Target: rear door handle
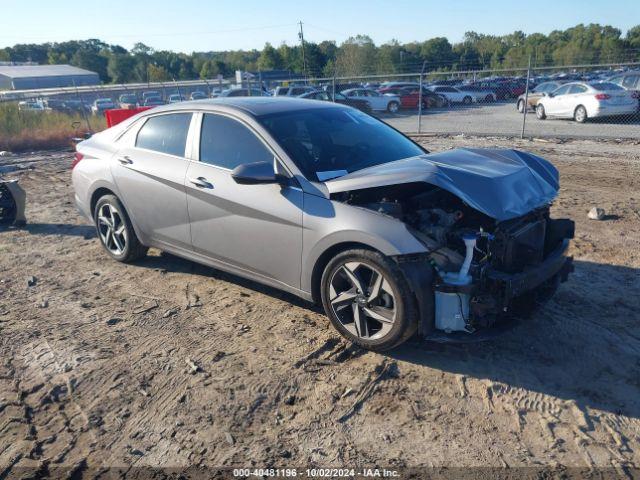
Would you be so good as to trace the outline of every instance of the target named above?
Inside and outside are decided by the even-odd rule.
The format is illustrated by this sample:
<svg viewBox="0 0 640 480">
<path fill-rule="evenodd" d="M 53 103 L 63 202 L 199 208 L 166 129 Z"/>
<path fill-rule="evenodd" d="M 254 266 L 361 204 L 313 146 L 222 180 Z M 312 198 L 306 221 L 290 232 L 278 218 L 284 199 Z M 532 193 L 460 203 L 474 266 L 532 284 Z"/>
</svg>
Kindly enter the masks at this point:
<svg viewBox="0 0 640 480">
<path fill-rule="evenodd" d="M 209 182 L 206 178 L 202 177 L 197 177 L 199 178 L 190 178 L 189 181 L 194 185 L 199 188 L 206 188 L 211 189 L 213 188 L 213 184 Z"/>
<path fill-rule="evenodd" d="M 128 165 L 133 164 L 133 162 L 128 156 L 124 156 L 124 157 L 117 158 L 119 162 L 124 165 Z"/>
</svg>

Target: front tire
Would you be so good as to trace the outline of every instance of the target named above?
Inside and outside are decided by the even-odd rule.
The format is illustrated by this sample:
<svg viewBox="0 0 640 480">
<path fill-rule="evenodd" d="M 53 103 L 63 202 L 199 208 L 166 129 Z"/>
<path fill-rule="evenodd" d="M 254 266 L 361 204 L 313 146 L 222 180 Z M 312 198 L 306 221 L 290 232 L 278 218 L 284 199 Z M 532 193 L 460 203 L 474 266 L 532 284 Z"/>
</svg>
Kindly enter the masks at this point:
<svg viewBox="0 0 640 480">
<path fill-rule="evenodd" d="M 469 96 L 465 96 L 462 103 L 466 105 L 470 105 L 472 102 L 473 101 L 471 97 Z"/>
<path fill-rule="evenodd" d="M 387 110 L 390 113 L 397 113 L 399 109 L 400 106 L 398 102 L 394 101 L 392 101 L 388 103 Z"/>
<path fill-rule="evenodd" d="M 98 200 L 94 212 L 94 221 L 98 237 L 103 247 L 111 257 L 117 261 L 125 263 L 129 263 L 139 259 L 146 255 L 148 248 L 141 244 L 135 233 L 128 215 L 122 204 L 115 195 L 105 195 Z"/>
<path fill-rule="evenodd" d="M 364 348 L 375 351 L 384 351 L 399 345 L 411 337 L 417 331 L 417 309 L 415 299 L 405 278 L 397 265 L 387 257 L 377 252 L 361 249 L 355 249 L 342 252 L 329 262 L 322 276 L 321 283 L 321 293 L 323 306 L 327 315 L 336 329 L 343 337 Z"/>
<path fill-rule="evenodd" d="M 517 104 L 517 108 L 518 112 L 523 113 L 524 113 L 525 109 L 525 104 L 524 100 L 519 100 Z"/>
<path fill-rule="evenodd" d="M 541 120 L 545 120 L 546 118 L 546 113 L 543 105 L 539 104 L 538 104 L 536 108 L 536 117 Z"/>
<path fill-rule="evenodd" d="M 580 105 L 575 109 L 574 114 L 574 120 L 578 123 L 584 123 L 587 121 L 588 117 L 587 112 L 585 107 L 581 105 Z"/>
</svg>

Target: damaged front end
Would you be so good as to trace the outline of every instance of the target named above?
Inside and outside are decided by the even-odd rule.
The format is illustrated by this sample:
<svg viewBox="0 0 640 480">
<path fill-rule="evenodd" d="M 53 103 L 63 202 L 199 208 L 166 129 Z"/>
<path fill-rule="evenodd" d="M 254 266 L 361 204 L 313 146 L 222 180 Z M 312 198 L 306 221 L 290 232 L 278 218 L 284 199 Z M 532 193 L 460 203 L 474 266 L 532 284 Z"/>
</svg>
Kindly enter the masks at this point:
<svg viewBox="0 0 640 480">
<path fill-rule="evenodd" d="M 424 244 L 427 253 L 415 255 L 401 255 L 396 258 L 416 295 L 421 315 L 420 333 L 423 337 L 474 336 L 506 321 L 527 314 L 553 294 L 559 283 L 565 281 L 572 270 L 572 258 L 567 256 L 569 241 L 574 235 L 574 222 L 567 219 L 552 219 L 549 214 L 550 205 L 557 192 L 557 171 L 543 159 L 519 152 L 474 150 L 448 152 L 449 156 L 433 155 L 401 161 L 403 166 L 393 165 L 385 171 L 376 166 L 382 185 L 376 185 L 370 170 L 366 184 L 353 174 L 329 187 L 334 200 L 375 211 L 402 221 L 414 236 Z M 490 164 L 488 169 L 483 169 L 478 156 Z M 397 175 L 401 171 L 402 182 L 390 183 Z M 533 160 L 536 164 L 533 168 L 527 160 Z M 529 157 L 521 160 L 521 154 Z"/>
</svg>

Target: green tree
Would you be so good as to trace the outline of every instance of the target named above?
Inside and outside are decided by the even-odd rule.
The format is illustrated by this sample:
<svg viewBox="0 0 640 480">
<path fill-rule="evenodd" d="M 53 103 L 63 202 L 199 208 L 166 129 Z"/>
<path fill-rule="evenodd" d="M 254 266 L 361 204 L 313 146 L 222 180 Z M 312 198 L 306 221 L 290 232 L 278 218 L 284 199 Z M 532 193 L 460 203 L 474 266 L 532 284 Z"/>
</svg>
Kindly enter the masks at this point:
<svg viewBox="0 0 640 480">
<path fill-rule="evenodd" d="M 113 55 L 109 58 L 108 65 L 108 73 L 113 83 L 126 83 L 130 82 L 141 81 L 141 79 L 136 76 L 135 67 L 136 69 L 137 62 L 135 58 L 126 54 L 121 54 L 117 55 Z"/>
<path fill-rule="evenodd" d="M 282 59 L 277 51 L 270 43 L 266 43 L 261 53 L 257 60 L 257 65 L 258 69 L 263 71 L 281 69 L 282 67 Z"/>
</svg>

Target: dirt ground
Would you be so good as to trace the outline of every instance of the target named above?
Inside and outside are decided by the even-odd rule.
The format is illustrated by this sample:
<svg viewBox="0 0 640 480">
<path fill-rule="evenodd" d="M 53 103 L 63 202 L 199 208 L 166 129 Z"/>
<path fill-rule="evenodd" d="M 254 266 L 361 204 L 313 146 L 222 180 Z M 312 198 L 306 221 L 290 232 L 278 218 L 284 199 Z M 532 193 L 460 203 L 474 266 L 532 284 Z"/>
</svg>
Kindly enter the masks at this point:
<svg viewBox="0 0 640 480">
<path fill-rule="evenodd" d="M 488 138 L 423 138 L 431 151 L 467 146 L 493 146 L 525 148 L 549 159 L 560 169 L 562 189 L 552 214 L 576 220 L 577 232 L 572 248 L 577 270 L 551 301 L 532 318 L 490 342 L 450 345 L 413 342 L 383 356 L 353 348 L 340 339 L 320 310 L 286 294 L 156 251 L 135 265 L 123 265 L 106 258 L 91 226 L 83 222 L 73 206 L 69 153 L 13 157 L 0 162 L 24 162 L 33 169 L 14 172 L 28 194 L 27 228 L 0 230 L 0 476 L 35 471 L 46 475 L 62 465 L 77 476 L 107 468 L 212 466 L 259 467 L 472 467 L 547 467 L 557 472 L 576 467 L 587 473 L 610 467 L 622 475 L 640 464 L 640 148 L 638 143 L 575 141 L 525 141 Z M 587 212 L 594 204 L 607 210 L 605 221 L 587 220 Z"/>
</svg>

